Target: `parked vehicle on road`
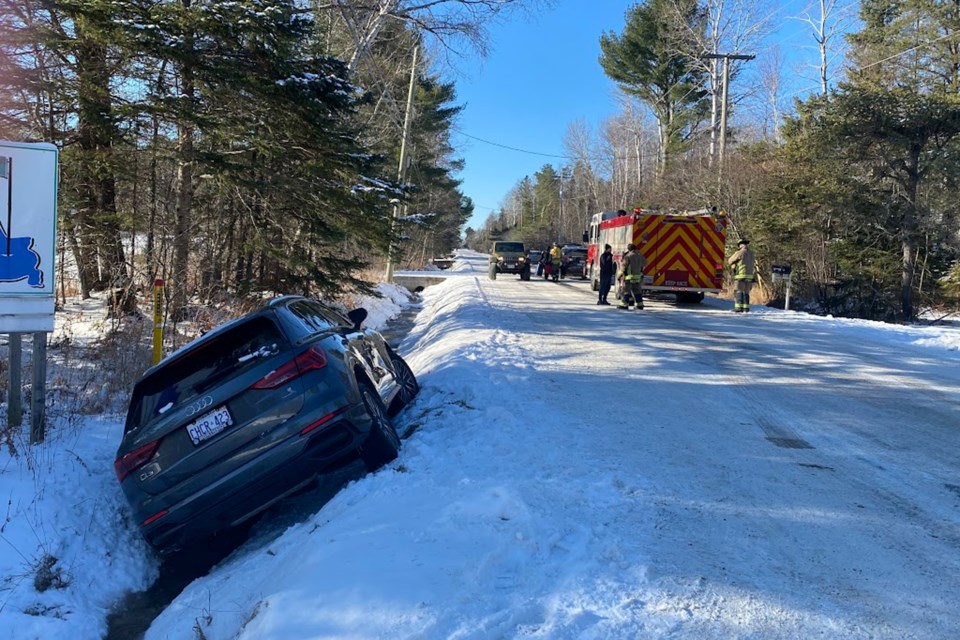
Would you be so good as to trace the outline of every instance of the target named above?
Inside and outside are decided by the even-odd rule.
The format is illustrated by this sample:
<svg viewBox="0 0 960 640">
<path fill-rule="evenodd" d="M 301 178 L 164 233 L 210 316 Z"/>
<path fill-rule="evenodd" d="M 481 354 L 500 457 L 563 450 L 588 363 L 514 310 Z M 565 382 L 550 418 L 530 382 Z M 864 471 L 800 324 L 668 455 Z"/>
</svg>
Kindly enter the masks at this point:
<svg viewBox="0 0 960 640">
<path fill-rule="evenodd" d="M 170 552 L 246 521 L 279 500 L 312 482 L 320 474 L 357 453 L 372 472 L 397 457 L 401 442 L 390 418 L 416 397 L 420 387 L 411 369 L 376 331 L 360 327 L 368 312 L 358 308 L 346 315 L 315 299 L 286 295 L 269 302 L 263 308 L 205 334 L 149 369 L 134 387 L 115 464 L 116 474 L 144 538 L 160 552 Z"/>
<path fill-rule="evenodd" d="M 520 274 L 520 280 L 530 280 L 531 264 L 523 243 L 511 241 L 495 241 L 493 245 L 490 256 L 492 276 L 502 273 Z"/>
<path fill-rule="evenodd" d="M 566 278 L 572 278 L 587 279 L 586 271 L 587 247 L 578 245 L 572 246 L 569 245 L 562 248 L 562 275 Z"/>
</svg>

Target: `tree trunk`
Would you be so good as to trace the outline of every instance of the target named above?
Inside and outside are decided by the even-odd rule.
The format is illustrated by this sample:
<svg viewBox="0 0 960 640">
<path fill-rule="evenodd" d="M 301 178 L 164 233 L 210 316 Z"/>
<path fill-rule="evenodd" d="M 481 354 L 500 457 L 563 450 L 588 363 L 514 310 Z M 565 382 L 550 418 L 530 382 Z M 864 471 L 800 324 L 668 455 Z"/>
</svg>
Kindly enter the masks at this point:
<svg viewBox="0 0 960 640">
<path fill-rule="evenodd" d="M 173 289 L 170 306 L 170 314 L 174 321 L 181 320 L 186 316 L 192 200 L 194 187 L 193 182 L 194 158 L 194 127 L 189 118 L 181 121 L 178 127 L 178 162 L 176 176 L 176 212 L 174 236 L 175 243 L 172 270 Z M 195 92 L 193 69 L 190 61 L 185 61 L 180 71 L 181 93 L 182 99 L 188 101 L 192 111 Z M 193 51 L 193 38 L 187 38 L 184 50 Z M 181 0 L 184 8 L 189 9 L 193 0 Z"/>
<path fill-rule="evenodd" d="M 91 293 L 89 285 L 90 281 L 83 262 L 84 258 L 80 244 L 75 216 L 70 216 L 66 218 L 65 231 L 66 237 L 75 261 L 78 266 L 78 276 L 81 298 L 85 300 L 91 298 Z"/>
<path fill-rule="evenodd" d="M 114 160 L 112 144 L 116 134 L 112 119 L 111 79 L 107 58 L 107 47 L 87 34 L 88 24 L 79 17 L 76 21 L 77 44 L 76 57 L 78 91 L 77 138 L 81 157 L 77 188 L 79 204 L 79 215 L 75 230 L 80 236 L 81 261 L 79 265 L 88 289 L 94 291 L 127 284 L 128 278 L 116 205 L 116 184 L 113 169 Z M 106 276 L 94 277 L 97 256 L 101 259 Z"/>
<path fill-rule="evenodd" d="M 149 207 L 149 215 L 146 239 L 145 258 L 149 284 L 154 281 L 159 270 L 155 244 L 156 228 L 158 209 L 158 174 L 157 165 L 159 134 L 159 117 L 154 113 L 153 120 L 151 143 L 150 175 L 149 196 L 150 200 Z"/>
<path fill-rule="evenodd" d="M 664 174 L 667 161 L 667 124 L 663 119 L 657 116 L 658 138 L 658 159 L 655 176 L 658 179 Z"/>
<path fill-rule="evenodd" d="M 918 205 L 919 175 L 918 168 L 922 145 L 918 144 L 913 147 L 907 164 L 905 186 L 908 203 L 904 215 L 901 238 L 902 252 L 901 297 L 901 309 L 904 321 L 911 321 L 915 315 L 913 303 L 913 286 L 918 243 Z"/>
<path fill-rule="evenodd" d="M 176 179 L 176 206 L 174 258 L 172 268 L 173 291 L 171 300 L 170 313 L 175 320 L 182 320 L 185 316 L 187 301 L 188 272 L 191 213 L 193 190 L 193 126 L 181 124 L 178 139 L 178 154 L 179 158 Z M 192 86 L 189 94 L 184 81 L 184 95 L 192 95 Z"/>
</svg>

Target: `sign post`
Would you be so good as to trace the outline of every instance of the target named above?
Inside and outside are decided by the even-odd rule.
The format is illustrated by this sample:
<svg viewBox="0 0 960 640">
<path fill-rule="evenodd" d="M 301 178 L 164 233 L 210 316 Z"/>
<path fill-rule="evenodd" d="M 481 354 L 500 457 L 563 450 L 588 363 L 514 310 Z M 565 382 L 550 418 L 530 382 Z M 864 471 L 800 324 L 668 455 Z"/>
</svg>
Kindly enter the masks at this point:
<svg viewBox="0 0 960 640">
<path fill-rule="evenodd" d="M 12 332 L 9 336 L 10 362 L 10 372 L 9 377 L 10 387 L 8 397 L 8 425 L 12 427 L 21 426 L 23 417 L 22 408 L 21 376 L 22 356 L 22 349 L 21 334 Z"/>
<path fill-rule="evenodd" d="M 0 190 L 5 215 L 0 218 L 0 333 L 10 333 L 11 361 L 11 386 L 8 407 L 8 425 L 19 425 L 22 418 L 21 388 L 21 335 L 33 333 L 33 386 L 31 402 L 31 442 L 41 442 L 44 435 L 46 362 L 46 334 L 53 331 L 55 299 L 54 290 L 58 164 L 58 149 L 53 144 L 9 142 L 0 141 L 0 179 L 7 183 Z"/>
<path fill-rule="evenodd" d="M 158 277 L 154 282 L 153 301 L 153 321 L 154 325 L 153 336 L 153 353 L 152 364 L 155 365 L 159 363 L 162 358 L 163 328 L 163 314 L 162 305 L 163 301 L 164 281 Z"/>
<path fill-rule="evenodd" d="M 785 310 L 789 310 L 790 306 L 791 285 L 792 273 L 792 267 L 789 265 L 772 265 L 773 280 L 786 280 L 785 303 Z"/>
</svg>

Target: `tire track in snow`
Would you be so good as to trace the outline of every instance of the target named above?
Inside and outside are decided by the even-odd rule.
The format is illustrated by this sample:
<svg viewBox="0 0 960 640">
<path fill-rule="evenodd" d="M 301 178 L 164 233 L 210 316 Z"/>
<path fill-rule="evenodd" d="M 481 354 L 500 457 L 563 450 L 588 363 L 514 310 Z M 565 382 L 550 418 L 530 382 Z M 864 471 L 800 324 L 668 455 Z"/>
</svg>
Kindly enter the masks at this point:
<svg viewBox="0 0 960 640">
<path fill-rule="evenodd" d="M 813 454 L 825 462 L 821 465 L 807 464 L 811 468 L 824 467 L 841 472 L 843 483 L 859 492 L 877 496 L 876 504 L 887 504 L 892 512 L 912 523 L 929 537 L 943 542 L 956 551 L 960 550 L 960 528 L 941 514 L 932 514 L 919 506 L 921 500 L 907 495 L 916 492 L 918 488 L 906 486 L 897 478 L 883 479 L 889 467 L 878 463 L 868 455 L 838 458 L 825 447 L 820 447 L 826 450 Z M 867 354 L 847 352 L 844 357 L 861 359 L 872 367 L 886 370 L 880 376 L 862 372 L 836 401 L 844 411 L 856 411 L 854 399 L 883 415 L 893 408 L 907 415 L 935 415 L 943 425 L 956 424 L 958 413 L 922 403 L 918 406 L 910 394 L 923 390 L 926 397 L 946 398 L 943 394 L 926 383 L 907 379 L 890 369 L 889 363 Z M 787 409 L 771 407 L 770 395 L 761 391 L 760 386 L 741 372 L 729 370 L 749 363 L 745 361 L 730 363 L 718 357 L 716 353 L 706 352 L 713 362 L 750 406 L 750 413 L 767 438 L 775 445 L 788 449 L 814 449 L 812 445 L 786 424 L 804 424 L 806 416 Z M 743 337 L 715 330 L 705 330 L 706 335 L 737 345 L 737 349 L 757 354 L 767 354 L 766 350 Z M 856 435 L 889 455 L 893 455 L 889 444 L 870 432 L 856 429 Z M 875 399 L 878 394 L 873 387 L 877 382 L 900 389 L 896 396 L 878 406 Z M 903 545 L 900 552 L 911 554 L 909 546 Z M 910 473 L 923 473 L 922 465 Z M 821 396 L 821 400 L 833 402 L 832 398 Z M 945 492 L 950 492 L 947 483 L 942 483 Z M 839 409 L 835 415 L 843 416 Z"/>
<path fill-rule="evenodd" d="M 562 360 L 552 354 L 574 348 L 581 338 L 563 332 L 543 329 L 558 318 L 567 317 L 569 303 L 582 300 L 581 293 L 550 283 L 497 281 L 478 283 L 484 294 L 480 298 L 497 318 L 490 324 L 501 327 L 481 343 L 509 348 L 502 359 L 515 358 L 512 366 L 523 366 L 536 388 L 511 385 L 509 396 L 516 399 L 515 410 L 529 421 L 531 432 L 548 436 L 530 446 L 529 480 L 519 491 L 530 513 L 530 527 L 538 544 L 536 555 L 528 560 L 526 586 L 530 593 L 561 592 L 571 598 L 544 608 L 527 609 L 491 623 L 489 629 L 524 630 L 520 636 L 589 637 L 590 630 L 603 629 L 603 618 L 579 615 L 584 601 L 591 600 L 601 585 L 573 582 L 567 567 L 597 564 L 596 575 L 604 575 L 610 565 L 618 566 L 623 580 L 603 588 L 632 595 L 642 583 L 645 530 L 652 530 L 653 515 L 644 508 L 642 502 L 629 497 L 646 491 L 635 469 L 625 469 L 613 459 L 597 460 L 591 450 L 589 424 L 559 418 L 564 409 L 553 402 L 584 406 L 599 399 L 595 397 L 580 398 L 580 387 L 570 387 Z M 630 535 L 621 536 L 607 523 L 633 521 Z M 582 486 L 584 475 L 592 478 L 587 496 L 569 489 Z M 569 517 L 559 526 L 553 513 L 558 509 Z M 501 581 L 518 580 L 516 575 L 500 577 Z M 635 604 L 620 603 L 617 608 L 635 608 Z M 538 454 L 545 446 L 551 450 L 544 457 Z M 602 318 L 604 309 L 590 310 Z M 623 596 L 623 600 L 635 603 L 633 596 Z M 550 416 L 550 423 L 543 424 L 542 416 Z M 551 398 L 551 405 L 543 404 L 542 398 Z M 558 448 L 568 451 L 563 457 L 557 453 Z M 581 318 L 582 310 L 577 308 L 573 313 Z"/>
</svg>

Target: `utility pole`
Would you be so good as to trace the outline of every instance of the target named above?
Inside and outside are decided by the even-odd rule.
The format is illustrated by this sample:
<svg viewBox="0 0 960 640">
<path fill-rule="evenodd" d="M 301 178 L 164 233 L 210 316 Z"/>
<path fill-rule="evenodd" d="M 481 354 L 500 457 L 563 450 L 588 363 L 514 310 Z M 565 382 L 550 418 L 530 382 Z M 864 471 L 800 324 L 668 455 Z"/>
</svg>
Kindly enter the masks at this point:
<svg viewBox="0 0 960 640">
<path fill-rule="evenodd" d="M 416 76 L 416 70 L 419 46 L 415 46 L 414 48 L 404 121 L 397 178 L 398 183 L 402 183 L 405 177 L 407 166 L 407 147 L 409 142 L 410 126 L 412 115 L 413 99 Z M 392 283 L 394 270 L 394 244 L 392 239 L 388 250 L 386 274 L 386 282 Z M 396 233 L 400 208 L 399 204 L 394 204 L 392 234 Z"/>
<path fill-rule="evenodd" d="M 556 239 L 558 246 L 560 246 L 563 221 L 563 169 L 562 167 L 559 173 L 559 221 L 557 227 L 557 234 Z"/>
<path fill-rule="evenodd" d="M 730 60 L 742 60 L 746 61 L 754 59 L 756 55 L 740 54 L 731 54 L 709 53 L 702 55 L 702 58 L 713 60 L 715 66 L 717 60 L 723 60 L 722 75 L 722 91 L 720 125 L 719 156 L 719 165 L 718 174 L 722 174 L 725 152 L 728 106 L 728 90 L 730 70 L 729 68 Z M 713 157 L 713 146 L 711 143 L 711 161 Z"/>
<path fill-rule="evenodd" d="M 712 168 L 715 160 L 717 146 L 718 128 L 718 99 L 716 87 L 719 83 L 717 58 L 710 59 L 711 95 L 711 116 L 710 143 L 708 159 L 708 166 Z"/>
</svg>

